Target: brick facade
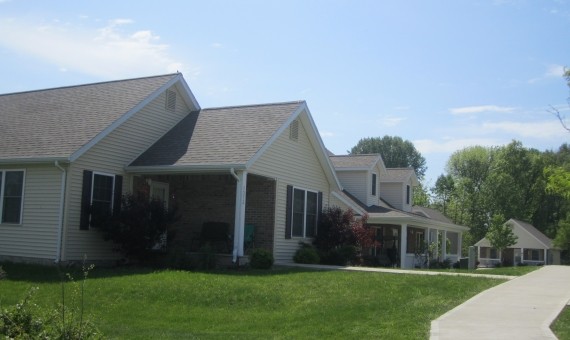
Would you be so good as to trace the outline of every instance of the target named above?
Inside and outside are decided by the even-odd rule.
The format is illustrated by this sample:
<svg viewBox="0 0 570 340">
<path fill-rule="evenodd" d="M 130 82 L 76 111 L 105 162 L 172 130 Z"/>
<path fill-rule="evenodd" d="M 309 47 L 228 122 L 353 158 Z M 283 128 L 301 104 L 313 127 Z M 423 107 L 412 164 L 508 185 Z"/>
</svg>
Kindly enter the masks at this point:
<svg viewBox="0 0 570 340">
<path fill-rule="evenodd" d="M 139 190 L 148 186 L 146 179 L 148 178 L 154 181 L 169 183 L 169 206 L 177 206 L 179 218 L 172 229 L 175 235 L 173 241 L 174 245 L 183 247 L 189 251 L 197 251 L 200 246 L 199 237 L 203 222 L 224 222 L 230 224 L 230 233 L 233 234 L 235 209 L 236 181 L 234 177 L 229 175 L 166 175 L 134 178 L 134 190 Z M 245 223 L 255 225 L 254 244 L 255 248 L 264 248 L 272 251 L 275 220 L 275 200 L 276 184 L 274 180 L 260 176 L 248 174 L 247 181 Z M 223 247 L 217 247 L 219 252 L 228 252 Z"/>
</svg>

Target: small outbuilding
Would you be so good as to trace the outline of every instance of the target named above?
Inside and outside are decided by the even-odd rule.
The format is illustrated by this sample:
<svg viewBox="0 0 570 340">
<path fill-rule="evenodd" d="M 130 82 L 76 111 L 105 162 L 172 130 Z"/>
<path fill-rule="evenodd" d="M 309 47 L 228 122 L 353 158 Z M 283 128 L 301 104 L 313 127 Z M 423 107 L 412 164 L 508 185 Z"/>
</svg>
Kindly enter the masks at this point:
<svg viewBox="0 0 570 340">
<path fill-rule="evenodd" d="M 553 247 L 553 241 L 529 223 L 514 219 L 510 219 L 505 224 L 513 229 L 513 233 L 518 237 L 516 244 L 508 248 L 503 252 L 504 262 L 516 265 L 524 264 L 533 265 L 537 265 L 560 264 L 560 250 Z M 479 260 L 480 266 L 492 266 L 503 261 L 497 249 L 493 248 L 486 237 L 475 243 Z"/>
</svg>

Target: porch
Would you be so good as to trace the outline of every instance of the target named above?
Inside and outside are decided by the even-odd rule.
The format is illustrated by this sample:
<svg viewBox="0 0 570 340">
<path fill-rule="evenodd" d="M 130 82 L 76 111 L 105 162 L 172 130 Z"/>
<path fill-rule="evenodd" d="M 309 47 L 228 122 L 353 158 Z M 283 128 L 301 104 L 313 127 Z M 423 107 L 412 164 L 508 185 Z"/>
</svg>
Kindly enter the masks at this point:
<svg viewBox="0 0 570 340">
<path fill-rule="evenodd" d="M 504 250 L 503 254 L 502 254 L 492 247 L 479 246 L 478 255 L 480 266 L 489 267 L 500 263 L 504 263 L 507 265 L 542 265 L 554 263 L 553 254 L 548 249 L 526 248 L 508 248 Z"/>
<path fill-rule="evenodd" d="M 461 256 L 461 247 L 462 233 L 422 226 L 402 224 L 368 224 L 375 229 L 377 245 L 369 250 L 369 254 L 376 257 L 378 265 L 386 267 L 415 268 L 428 268 L 430 258 L 441 262 L 447 259 L 453 263 L 458 261 Z"/>
<path fill-rule="evenodd" d="M 177 210 L 178 219 L 168 231 L 172 247 L 190 253 L 202 251 L 207 247 L 223 258 L 230 258 L 235 262 L 255 248 L 273 249 L 274 236 L 276 180 L 242 171 L 237 173 L 169 174 L 139 174 L 133 178 L 133 191 L 146 190 L 150 195 L 164 200 L 166 205 Z"/>
</svg>

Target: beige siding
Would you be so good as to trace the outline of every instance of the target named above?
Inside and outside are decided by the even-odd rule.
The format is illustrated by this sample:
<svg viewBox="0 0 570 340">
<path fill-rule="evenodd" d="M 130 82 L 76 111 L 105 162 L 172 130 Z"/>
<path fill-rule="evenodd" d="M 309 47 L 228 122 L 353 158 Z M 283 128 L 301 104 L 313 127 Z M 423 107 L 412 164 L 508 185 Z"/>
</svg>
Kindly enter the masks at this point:
<svg viewBox="0 0 570 340">
<path fill-rule="evenodd" d="M 26 258 L 44 259 L 55 260 L 57 250 L 59 223 L 59 213 L 61 189 L 61 171 L 54 166 L 28 166 L 24 167 L 10 167 L 14 169 L 25 169 L 24 199 L 22 225 L 0 224 L 0 256 L 10 256 Z M 0 166 L 0 169 L 11 169 L 8 167 Z"/>
<path fill-rule="evenodd" d="M 123 169 L 139 155 L 169 130 L 191 110 L 183 102 L 180 95 L 177 96 L 177 107 L 176 112 L 169 112 L 165 110 L 165 97 L 164 93 L 134 115 L 93 147 L 72 164 L 68 180 L 69 187 L 67 201 L 66 228 L 64 250 L 64 260 L 76 260 L 81 259 L 85 256 L 92 260 L 110 260 L 116 258 L 118 254 L 111 252 L 111 244 L 103 241 L 101 236 L 96 230 L 80 230 L 79 225 L 83 169 L 113 174 L 124 175 Z M 125 176 L 123 182 L 123 192 L 129 191 L 131 180 L 130 176 Z"/>
<path fill-rule="evenodd" d="M 368 200 L 367 198 L 369 194 L 368 189 L 366 177 L 368 173 L 367 171 L 340 171 L 336 173 L 339 180 L 343 188 L 362 202 L 366 204 Z"/>
<path fill-rule="evenodd" d="M 393 183 L 383 182 L 382 185 L 381 197 L 390 204 L 394 207 L 398 209 L 403 209 L 404 195 L 403 197 L 402 183 Z"/>
<path fill-rule="evenodd" d="M 275 231 L 274 238 L 274 256 L 276 261 L 283 262 L 291 262 L 295 252 L 299 247 L 299 241 L 310 241 L 302 238 L 285 239 L 286 191 L 287 184 L 301 188 L 323 192 L 323 206 L 328 206 L 330 197 L 330 188 L 323 169 L 317 159 L 314 149 L 307 136 L 306 127 L 300 124 L 298 141 L 289 140 L 289 130 L 287 129 L 256 162 L 251 168 L 250 172 L 277 179 L 276 198 Z"/>
<path fill-rule="evenodd" d="M 336 196 L 332 195 L 330 196 L 329 205 L 331 207 L 338 207 L 344 210 L 353 209 L 347 205 L 342 201 L 337 198 Z"/>
</svg>

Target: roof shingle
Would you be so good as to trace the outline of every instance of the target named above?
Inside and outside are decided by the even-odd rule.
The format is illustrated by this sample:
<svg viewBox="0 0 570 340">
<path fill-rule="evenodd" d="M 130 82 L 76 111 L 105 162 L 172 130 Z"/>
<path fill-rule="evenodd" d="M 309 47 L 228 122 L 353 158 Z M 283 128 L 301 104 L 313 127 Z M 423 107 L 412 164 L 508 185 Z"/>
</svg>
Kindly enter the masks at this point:
<svg viewBox="0 0 570 340">
<path fill-rule="evenodd" d="M 57 157 L 66 158 L 93 139 L 98 134 L 177 75 L 178 74 L 167 75 L 74 86 L 9 94 L 0 95 L 0 159 L 16 159 Z"/>
<path fill-rule="evenodd" d="M 380 160 L 380 154 L 361 154 L 359 155 L 329 155 L 329 158 L 335 169 L 350 168 L 371 168 L 374 164 Z"/>
</svg>

